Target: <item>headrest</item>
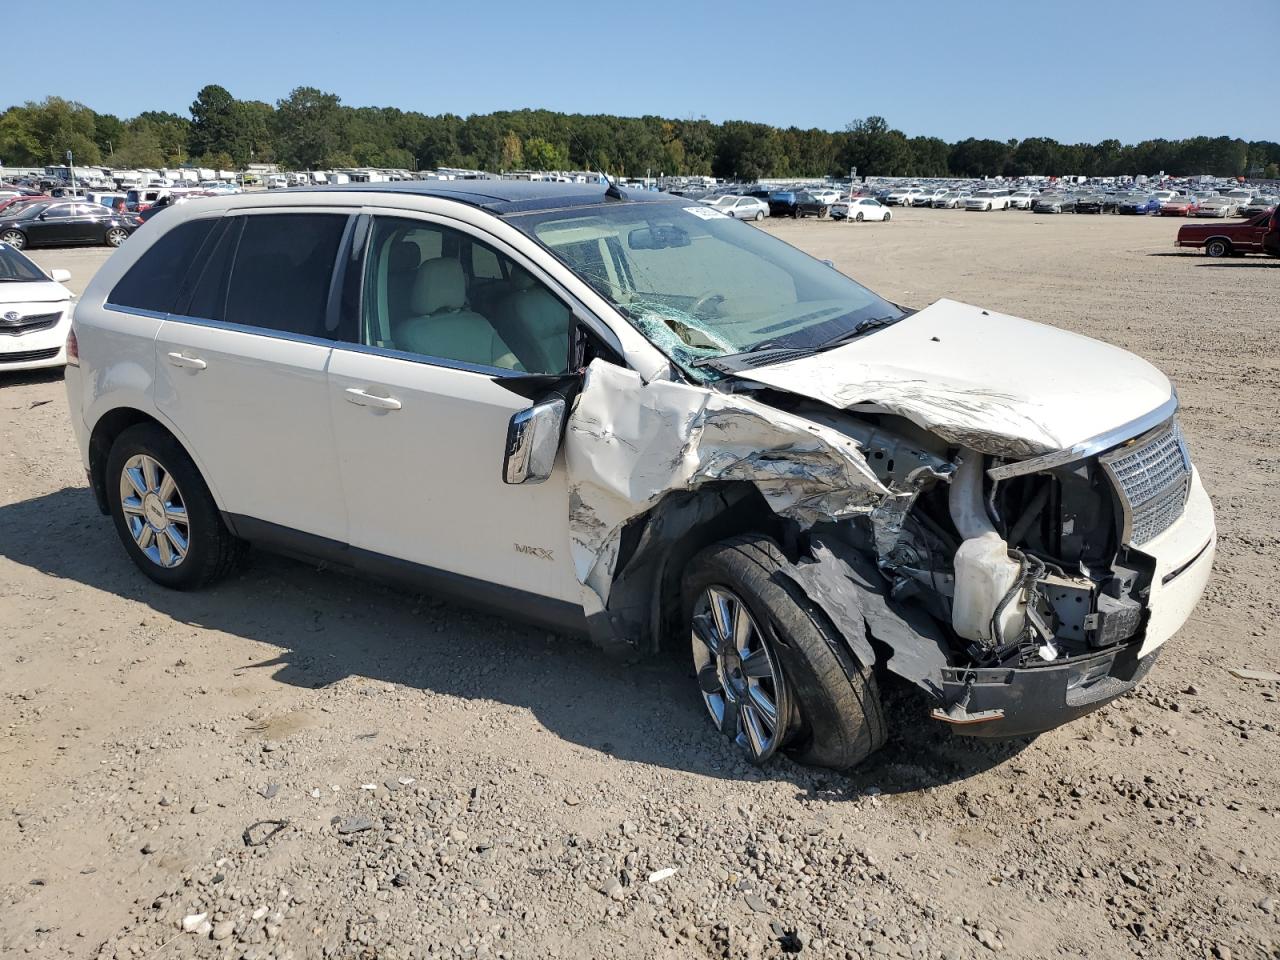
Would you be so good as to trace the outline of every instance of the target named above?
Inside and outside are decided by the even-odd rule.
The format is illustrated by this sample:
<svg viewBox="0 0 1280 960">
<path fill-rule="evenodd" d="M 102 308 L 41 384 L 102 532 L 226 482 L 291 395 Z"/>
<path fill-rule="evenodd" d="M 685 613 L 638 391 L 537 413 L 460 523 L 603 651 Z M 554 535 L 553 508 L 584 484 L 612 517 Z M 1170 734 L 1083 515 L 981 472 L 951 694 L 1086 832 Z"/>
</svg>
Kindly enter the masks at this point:
<svg viewBox="0 0 1280 960">
<path fill-rule="evenodd" d="M 536 280 L 528 271 L 517 266 L 512 273 L 511 282 L 516 290 L 527 290 L 536 287 Z"/>
<path fill-rule="evenodd" d="M 389 257 L 389 271 L 397 273 L 402 273 L 416 270 L 421 262 L 421 250 L 417 244 L 406 240 L 402 240 L 391 246 Z"/>
<path fill-rule="evenodd" d="M 436 258 L 424 262 L 419 268 L 415 279 L 410 308 L 413 314 L 420 316 L 433 314 L 447 310 L 460 310 L 466 302 L 465 279 L 461 265 L 458 260 L 451 258 Z"/>
</svg>

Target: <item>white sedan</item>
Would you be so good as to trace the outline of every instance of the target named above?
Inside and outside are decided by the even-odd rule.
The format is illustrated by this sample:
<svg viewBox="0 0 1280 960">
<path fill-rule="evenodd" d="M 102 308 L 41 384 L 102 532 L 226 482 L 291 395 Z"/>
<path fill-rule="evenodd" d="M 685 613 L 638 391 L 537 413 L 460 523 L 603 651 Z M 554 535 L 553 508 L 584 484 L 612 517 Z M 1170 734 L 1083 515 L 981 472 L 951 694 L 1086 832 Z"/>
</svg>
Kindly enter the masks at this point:
<svg viewBox="0 0 1280 960">
<path fill-rule="evenodd" d="M 0 375 L 12 371 L 64 366 L 66 342 L 71 323 L 71 292 L 62 284 L 71 278 L 69 271 L 57 269 L 47 273 L 22 253 L 4 243 L 0 243 Z"/>
<path fill-rule="evenodd" d="M 892 217 L 892 211 L 873 197 L 861 197 L 838 202 L 831 207 L 830 216 L 834 219 L 850 219 L 857 222 L 868 221 L 889 221 Z"/>
<path fill-rule="evenodd" d="M 754 197 L 726 195 L 719 198 L 709 205 L 725 215 L 738 219 L 759 221 L 770 215 L 768 204 L 764 201 Z"/>
</svg>

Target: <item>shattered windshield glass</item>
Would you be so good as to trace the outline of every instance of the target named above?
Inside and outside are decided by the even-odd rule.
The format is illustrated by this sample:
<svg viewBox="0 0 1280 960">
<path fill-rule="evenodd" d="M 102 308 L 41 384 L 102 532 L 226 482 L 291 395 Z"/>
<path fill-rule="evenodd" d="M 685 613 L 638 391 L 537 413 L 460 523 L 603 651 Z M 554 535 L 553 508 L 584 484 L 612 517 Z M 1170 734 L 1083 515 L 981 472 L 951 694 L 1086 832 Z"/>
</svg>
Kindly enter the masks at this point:
<svg viewBox="0 0 1280 960">
<path fill-rule="evenodd" d="M 550 250 L 611 303 L 652 342 L 677 364 L 701 378 L 712 372 L 692 365 L 708 359 L 767 349 L 812 350 L 828 345 L 870 320 L 869 330 L 902 317 L 901 310 L 822 262 L 765 233 L 705 205 L 684 206 L 677 203 L 624 202 L 511 216 L 507 219 Z"/>
</svg>

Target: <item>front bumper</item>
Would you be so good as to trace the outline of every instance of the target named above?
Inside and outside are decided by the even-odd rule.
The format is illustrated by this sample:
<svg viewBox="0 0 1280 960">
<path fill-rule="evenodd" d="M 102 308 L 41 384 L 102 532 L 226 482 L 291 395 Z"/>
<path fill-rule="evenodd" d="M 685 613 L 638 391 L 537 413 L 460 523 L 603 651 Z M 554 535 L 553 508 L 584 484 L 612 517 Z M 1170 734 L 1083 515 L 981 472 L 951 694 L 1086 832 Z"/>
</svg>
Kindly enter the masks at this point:
<svg viewBox="0 0 1280 960">
<path fill-rule="evenodd" d="M 51 305 L 53 309 L 62 310 L 62 316 L 52 328 L 16 335 L 0 335 L 0 374 L 19 371 L 64 366 L 66 341 L 71 323 L 71 311 L 65 302 Z"/>
<path fill-rule="evenodd" d="M 942 700 L 946 706 L 933 710 L 933 716 L 952 725 L 957 733 L 994 738 L 1023 736 L 1046 731 L 1082 716 L 1129 692 L 1144 678 L 1156 660 L 1163 644 L 1185 623 L 1200 598 L 1209 579 L 1216 550 L 1216 536 L 1213 507 L 1195 470 L 1183 515 L 1165 531 L 1142 546 L 1140 551 L 1154 559 L 1155 566 L 1147 604 L 1148 614 L 1141 640 L 1060 662 L 1020 668 L 986 668 L 956 667 L 943 669 Z"/>
<path fill-rule="evenodd" d="M 934 718 L 950 723 L 958 734 L 994 738 L 1026 736 L 1050 730 L 1096 709 L 1133 689 L 1145 676 L 1159 656 L 1159 650 L 1140 658 L 1136 643 L 1072 660 L 1024 668 L 948 668 L 943 671 L 942 692 L 948 707 L 933 710 Z"/>
</svg>

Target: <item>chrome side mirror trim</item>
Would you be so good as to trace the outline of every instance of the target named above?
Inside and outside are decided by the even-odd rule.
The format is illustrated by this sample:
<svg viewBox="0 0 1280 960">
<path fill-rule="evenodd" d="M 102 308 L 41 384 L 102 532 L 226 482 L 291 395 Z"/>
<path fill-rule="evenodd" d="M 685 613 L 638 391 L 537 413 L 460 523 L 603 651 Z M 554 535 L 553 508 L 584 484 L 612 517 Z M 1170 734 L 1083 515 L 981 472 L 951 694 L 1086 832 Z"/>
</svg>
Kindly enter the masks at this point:
<svg viewBox="0 0 1280 960">
<path fill-rule="evenodd" d="M 566 406 L 563 397 L 553 396 L 513 415 L 509 423 L 503 469 L 503 481 L 508 484 L 539 483 L 548 479 L 553 471 L 563 430 Z"/>
</svg>

